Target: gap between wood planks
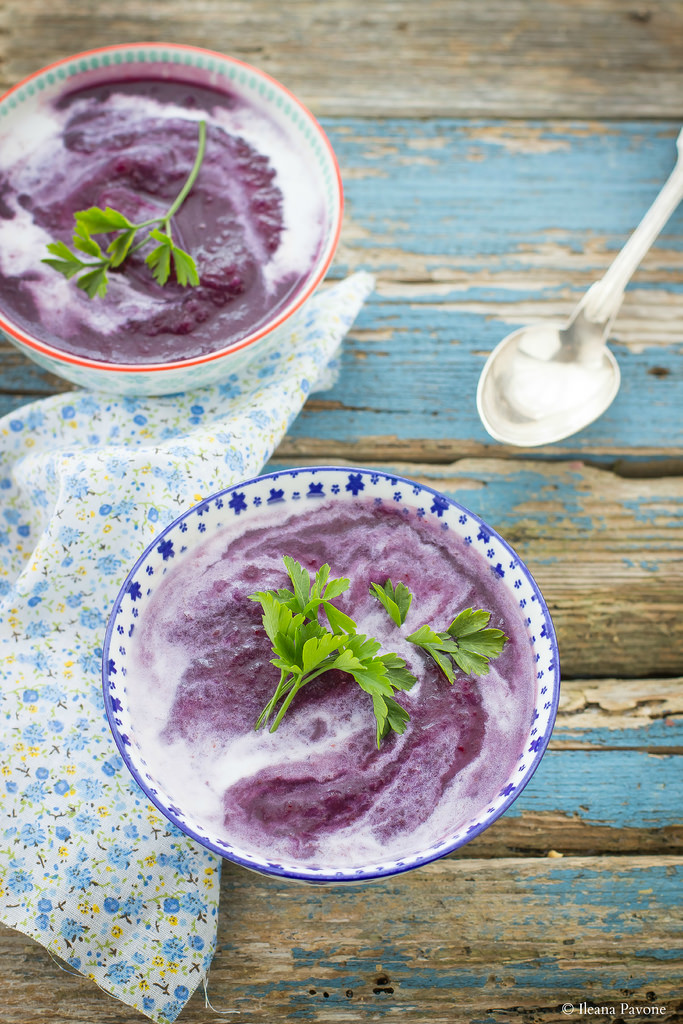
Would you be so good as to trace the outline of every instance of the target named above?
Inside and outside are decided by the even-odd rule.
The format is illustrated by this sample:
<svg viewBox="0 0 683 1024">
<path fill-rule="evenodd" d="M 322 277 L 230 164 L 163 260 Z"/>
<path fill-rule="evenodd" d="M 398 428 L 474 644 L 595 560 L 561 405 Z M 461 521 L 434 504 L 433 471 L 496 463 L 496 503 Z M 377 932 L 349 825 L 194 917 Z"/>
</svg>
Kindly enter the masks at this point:
<svg viewBox="0 0 683 1024">
<path fill-rule="evenodd" d="M 352 466 L 381 461 L 446 467 L 464 459 L 505 459 L 516 462 L 533 458 L 545 463 L 581 460 L 583 464 L 610 472 L 625 479 L 646 479 L 683 476 L 683 449 L 670 451 L 663 455 L 660 449 L 644 447 L 636 450 L 630 445 L 621 449 L 613 444 L 607 445 L 595 444 L 579 453 L 569 439 L 533 449 L 522 449 L 490 440 L 482 442 L 472 439 L 430 438 L 403 440 L 391 435 L 377 435 L 351 441 L 339 441 L 311 436 L 295 437 L 287 435 L 272 458 L 292 465 L 333 464 L 343 461 Z M 372 411 L 365 408 L 347 407 L 335 402 L 312 397 L 304 407 L 311 413 L 322 413 L 331 409 L 340 409 L 347 413 Z"/>
</svg>

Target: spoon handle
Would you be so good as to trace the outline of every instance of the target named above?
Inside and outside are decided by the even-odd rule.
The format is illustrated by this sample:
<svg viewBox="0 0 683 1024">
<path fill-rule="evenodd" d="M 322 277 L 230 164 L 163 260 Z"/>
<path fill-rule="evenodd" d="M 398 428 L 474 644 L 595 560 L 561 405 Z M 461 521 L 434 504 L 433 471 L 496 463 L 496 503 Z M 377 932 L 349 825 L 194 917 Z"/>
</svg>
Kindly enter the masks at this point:
<svg viewBox="0 0 683 1024">
<path fill-rule="evenodd" d="M 634 272 L 683 197 L 683 128 L 679 133 L 676 144 L 678 155 L 674 168 L 652 205 L 602 278 L 597 281 L 589 288 L 574 314 L 572 322 L 580 311 L 589 322 L 600 326 L 607 332 L 621 305 L 625 289 Z"/>
</svg>

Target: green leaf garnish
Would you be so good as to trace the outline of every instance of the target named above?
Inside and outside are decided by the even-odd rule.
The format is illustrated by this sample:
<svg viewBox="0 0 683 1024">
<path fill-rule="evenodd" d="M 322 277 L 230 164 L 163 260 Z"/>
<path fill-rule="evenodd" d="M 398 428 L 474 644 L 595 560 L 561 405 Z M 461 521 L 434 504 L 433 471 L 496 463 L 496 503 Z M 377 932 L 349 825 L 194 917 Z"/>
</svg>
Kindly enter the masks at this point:
<svg viewBox="0 0 683 1024">
<path fill-rule="evenodd" d="M 94 267 L 96 268 L 83 274 L 76 282 L 78 287 L 86 292 L 91 299 L 98 295 L 103 296 L 107 291 L 106 272 L 103 267 Z"/>
<path fill-rule="evenodd" d="M 158 229 L 153 229 L 150 233 L 149 237 L 158 241 L 159 245 L 152 250 L 146 257 L 145 262 L 152 270 L 155 279 L 162 287 L 166 282 L 170 275 L 172 243 L 170 238 L 166 235 L 162 234 Z"/>
<path fill-rule="evenodd" d="M 508 639 L 501 629 L 486 628 L 490 619 L 490 612 L 470 608 L 463 611 L 455 618 L 446 631 L 436 632 L 428 625 L 424 625 L 406 638 L 430 655 L 452 684 L 455 680 L 452 662 L 466 674 L 479 676 L 488 674 L 490 660 L 498 657 L 502 652 L 505 643 Z"/>
<path fill-rule="evenodd" d="M 96 257 L 99 261 L 103 259 L 103 254 L 100 245 L 91 237 L 87 233 L 83 233 L 78 226 L 73 236 L 73 242 L 74 248 L 87 255 Z"/>
<path fill-rule="evenodd" d="M 394 587 L 391 579 L 387 579 L 383 587 L 376 583 L 370 583 L 370 593 L 379 600 L 397 626 L 403 625 L 413 598 L 412 594 L 406 586 L 400 582 Z"/>
<path fill-rule="evenodd" d="M 177 246 L 173 245 L 171 246 L 174 269 L 177 282 L 182 286 L 197 286 L 200 282 L 199 276 L 195 262 L 191 255 Z"/>
<path fill-rule="evenodd" d="M 408 691 L 417 680 L 397 653 L 381 653 L 380 641 L 358 633 L 355 621 L 331 602 L 351 586 L 347 578 L 329 579 L 330 567 L 327 563 L 318 569 L 312 582 L 309 572 L 289 555 L 283 557 L 292 587 L 257 592 L 249 596 L 250 600 L 260 603 L 263 611 L 262 621 L 275 655 L 271 662 L 280 672 L 280 679 L 273 695 L 255 723 L 256 730 L 270 723 L 270 732 L 276 730 L 301 687 L 332 668 L 349 674 L 371 698 L 376 724 L 377 747 L 390 732 L 404 733 L 410 715 L 394 698 L 396 691 Z M 469 608 L 458 614 L 446 631 L 438 632 L 426 623 L 406 638 L 430 655 L 452 685 L 455 679 L 454 666 L 471 676 L 488 674 L 490 660 L 500 656 L 507 638 L 501 629 L 488 628 L 490 612 Z M 405 585 L 387 580 L 383 586 L 371 582 L 370 592 L 385 608 L 396 625 L 402 626 L 412 602 L 412 595 Z M 320 610 L 326 615 L 330 630 L 319 621 Z"/>
<path fill-rule="evenodd" d="M 326 563 L 318 570 L 312 587 L 308 572 L 297 562 L 288 556 L 284 556 L 283 560 L 294 589 L 290 590 L 282 588 L 275 591 L 265 592 L 274 596 L 280 602 L 295 612 L 300 612 L 309 618 L 316 616 L 319 608 L 324 609 L 333 633 L 355 633 L 356 624 L 352 619 L 330 602 L 348 589 L 350 581 L 345 578 L 329 580 L 330 567 Z M 262 591 L 249 596 L 249 600 L 260 601 Z"/>
<path fill-rule="evenodd" d="M 52 255 L 41 260 L 68 278 L 81 274 L 75 283 L 92 298 L 106 295 L 108 283 L 108 271 L 121 265 L 128 255 L 146 246 L 151 239 L 159 244 L 144 258 L 158 284 L 165 285 L 173 269 L 176 281 L 182 286 L 197 286 L 200 282 L 196 264 L 192 256 L 173 242 L 171 220 L 191 190 L 203 161 L 206 144 L 206 124 L 202 119 L 198 127 L 198 147 L 193 167 L 180 192 L 164 215 L 135 224 L 120 212 L 110 207 L 104 209 L 95 206 L 75 213 L 75 229 L 72 237 L 73 251 L 62 241 L 48 243 L 47 250 Z M 93 235 L 104 235 L 112 236 L 104 252 Z M 143 239 L 133 246 L 137 233 L 147 230 Z M 77 253 L 92 257 L 89 261 L 82 260 Z"/>
<path fill-rule="evenodd" d="M 110 255 L 110 266 L 117 267 L 124 261 L 130 250 L 135 236 L 135 227 L 122 231 L 117 235 L 107 247 L 107 251 Z"/>
<path fill-rule="evenodd" d="M 68 278 L 73 276 L 88 265 L 69 249 L 65 243 L 61 242 L 51 243 L 46 247 L 57 259 L 46 258 L 41 261 L 52 266 L 61 273 Z"/>
<path fill-rule="evenodd" d="M 280 679 L 273 696 L 254 723 L 257 730 L 271 722 L 270 731 L 276 730 L 294 698 L 302 687 L 325 672 L 334 669 L 350 674 L 371 698 L 376 722 L 377 746 L 390 731 L 403 733 L 410 716 L 392 697 L 396 690 L 409 690 L 416 680 L 396 653 L 380 654 L 380 642 L 356 632 L 356 623 L 333 604 L 331 599 L 346 591 L 350 582 L 347 578 L 329 580 L 330 567 L 326 564 L 317 570 L 313 584 L 307 570 L 291 557 L 285 555 L 283 560 L 294 589 L 263 590 L 251 595 L 249 599 L 260 603 L 263 610 L 262 621 L 275 655 L 271 663 L 280 670 Z M 332 630 L 326 629 L 317 618 L 321 609 L 325 614 Z"/>
<path fill-rule="evenodd" d="M 127 228 L 135 227 L 123 214 L 109 207 L 104 210 L 98 207 L 92 207 L 86 210 L 78 211 L 75 215 L 75 220 L 78 228 L 85 234 L 96 234 L 109 232 Z"/>
</svg>

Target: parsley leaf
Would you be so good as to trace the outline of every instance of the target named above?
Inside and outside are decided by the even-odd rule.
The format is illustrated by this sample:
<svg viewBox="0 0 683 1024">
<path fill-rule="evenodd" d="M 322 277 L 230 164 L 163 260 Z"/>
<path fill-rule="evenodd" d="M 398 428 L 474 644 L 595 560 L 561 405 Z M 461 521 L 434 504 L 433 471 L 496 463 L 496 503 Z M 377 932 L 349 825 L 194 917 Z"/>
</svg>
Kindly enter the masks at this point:
<svg viewBox="0 0 683 1024">
<path fill-rule="evenodd" d="M 77 227 L 81 233 L 90 235 L 110 232 L 133 227 L 135 226 L 121 213 L 109 207 L 104 210 L 98 207 L 92 207 L 86 210 L 79 211 L 74 215 Z"/>
<path fill-rule="evenodd" d="M 152 269 L 154 278 L 162 286 L 166 283 L 170 275 L 171 262 L 173 262 L 176 279 L 180 285 L 185 286 L 189 284 L 199 285 L 199 278 L 195 262 L 192 256 L 174 244 L 171 237 L 155 228 L 148 235 L 160 244 L 148 254 L 145 260 L 146 264 Z"/>
<path fill-rule="evenodd" d="M 395 653 L 379 654 L 380 642 L 358 634 L 349 638 L 346 646 L 333 666 L 351 674 L 361 688 L 371 696 L 376 720 L 376 733 L 378 749 L 383 738 L 391 731 L 403 734 L 410 715 L 393 698 L 394 690 L 409 690 L 417 679 L 406 669 L 405 662 Z"/>
<path fill-rule="evenodd" d="M 144 247 L 152 239 L 159 244 L 145 257 L 145 262 L 151 269 L 155 280 L 162 286 L 168 281 L 173 267 L 175 278 L 180 286 L 199 286 L 200 280 L 194 258 L 172 241 L 171 220 L 186 198 L 195 182 L 204 157 L 206 142 L 206 123 L 200 120 L 198 128 L 198 146 L 194 164 L 182 189 L 165 214 L 134 225 L 125 215 L 110 207 L 104 209 L 94 206 L 74 214 L 75 226 L 72 238 L 73 251 L 62 241 L 49 243 L 47 249 L 51 256 L 41 259 L 68 279 L 80 274 L 75 284 L 92 298 L 106 295 L 108 283 L 108 271 L 121 265 L 128 255 Z M 93 235 L 113 235 L 104 252 Z M 133 245 L 138 232 L 147 230 L 146 236 Z M 81 260 L 79 253 L 92 257 L 95 262 Z"/>
<path fill-rule="evenodd" d="M 479 676 L 488 674 L 490 660 L 498 657 L 502 652 L 505 643 L 508 639 L 501 629 L 486 628 L 490 619 L 490 612 L 468 608 L 458 614 L 446 631 L 436 632 L 428 625 L 424 625 L 406 638 L 430 655 L 452 684 L 455 678 L 452 662 L 466 674 Z"/>
<path fill-rule="evenodd" d="M 146 256 L 145 262 L 152 270 L 155 280 L 162 286 L 166 283 L 170 275 L 172 243 L 170 238 L 166 235 L 161 233 L 158 229 L 154 229 L 150 232 L 149 237 L 154 239 L 160 243 Z"/>
<path fill-rule="evenodd" d="M 267 592 L 275 595 L 277 599 L 291 609 L 302 613 L 309 618 L 315 615 L 322 606 L 334 633 L 346 632 L 351 633 L 355 632 L 356 624 L 352 619 L 331 603 L 332 599 L 340 595 L 348 589 L 350 582 L 347 578 L 329 580 L 330 565 L 325 564 L 318 569 L 312 587 L 308 572 L 297 562 L 289 556 L 284 556 L 283 560 L 293 586 L 293 590 L 283 589 Z M 260 592 L 250 596 L 250 600 L 260 600 Z"/>
<path fill-rule="evenodd" d="M 199 285 L 200 281 L 195 261 L 191 255 L 176 245 L 172 245 L 172 253 L 175 276 L 178 283 L 182 286 L 190 285 L 195 286 Z"/>
<path fill-rule="evenodd" d="M 376 583 L 370 583 L 370 593 L 379 600 L 397 626 L 403 625 L 413 598 L 412 594 L 406 586 L 400 582 L 394 587 L 391 579 L 387 579 L 383 587 Z"/>
<path fill-rule="evenodd" d="M 83 229 L 78 224 L 76 230 L 73 236 L 73 242 L 74 248 L 87 255 L 92 256 L 101 261 L 104 261 L 105 257 L 99 244 Z"/>
<path fill-rule="evenodd" d="M 122 231 L 111 241 L 106 250 L 110 255 L 110 263 L 111 267 L 118 267 L 125 259 L 129 252 L 136 233 L 135 226 Z"/>
<path fill-rule="evenodd" d="M 76 282 L 78 287 L 86 292 L 91 299 L 98 295 L 103 296 L 107 291 L 106 272 L 105 267 L 101 265 L 83 274 Z"/>
<path fill-rule="evenodd" d="M 41 261 L 51 266 L 69 279 L 88 265 L 68 248 L 64 242 L 59 241 L 51 243 L 47 246 L 48 250 L 55 258 L 46 258 Z"/>
</svg>

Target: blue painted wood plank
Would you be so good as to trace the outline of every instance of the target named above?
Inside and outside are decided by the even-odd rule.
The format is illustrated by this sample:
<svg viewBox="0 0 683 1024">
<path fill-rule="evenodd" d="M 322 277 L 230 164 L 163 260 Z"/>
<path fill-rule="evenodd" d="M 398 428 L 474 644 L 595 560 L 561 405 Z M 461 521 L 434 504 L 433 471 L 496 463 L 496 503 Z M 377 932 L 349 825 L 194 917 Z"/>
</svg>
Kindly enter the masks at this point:
<svg viewBox="0 0 683 1024">
<path fill-rule="evenodd" d="M 616 253 L 645 212 L 675 164 L 678 123 L 633 121 L 570 122 L 428 119 L 417 122 L 410 119 L 329 119 L 322 121 L 340 161 L 351 219 L 363 232 L 348 244 L 360 250 L 400 250 L 430 256 L 430 267 L 443 266 L 439 259 L 447 254 L 463 260 L 457 264 L 477 275 L 486 256 L 491 270 L 528 268 L 534 248 L 550 242 L 582 256 L 580 267 L 585 272 L 599 272 L 604 262 L 596 257 L 604 250 Z M 676 211 L 653 248 L 683 252 L 683 210 Z M 587 243 L 596 240 L 601 244 L 594 252 Z"/>
<path fill-rule="evenodd" d="M 610 1003 L 669 1007 L 683 979 L 679 936 L 681 865 L 675 858 L 594 858 L 476 861 L 446 859 L 398 878 L 379 880 L 367 887 L 332 887 L 305 895 L 306 912 L 292 919 L 297 895 L 270 880 L 249 880 L 228 865 L 223 873 L 222 890 L 232 913 L 229 926 L 221 927 L 214 968 L 217 988 L 227 984 L 243 1006 L 258 1004 L 267 1007 L 272 1019 L 328 1020 L 330 1014 L 360 1021 L 398 1018 L 410 1022 L 465 1020 L 502 1022 L 532 1011 L 534 1021 L 556 1021 L 562 1003 L 588 1001 L 589 1005 Z M 269 936 L 284 931 L 288 953 L 285 963 L 269 945 Z M 235 937 L 233 929 L 248 920 L 250 927 L 247 941 Z M 374 923 L 370 934 L 357 927 L 360 918 Z"/>
<path fill-rule="evenodd" d="M 567 745 L 577 744 L 599 748 L 644 748 L 656 754 L 658 748 L 675 749 L 683 755 L 683 716 L 678 715 L 656 719 L 630 727 L 619 727 L 587 728 L 583 727 L 580 720 L 559 720 L 553 732 L 554 740 Z M 680 770 L 683 771 L 683 763 Z"/>
<path fill-rule="evenodd" d="M 548 750 L 530 783 L 506 813 L 514 817 L 527 812 L 559 812 L 571 818 L 616 829 L 651 829 L 681 824 L 680 808 L 683 797 L 683 758 L 679 755 L 654 755 L 641 751 L 623 750 Z"/>
</svg>

